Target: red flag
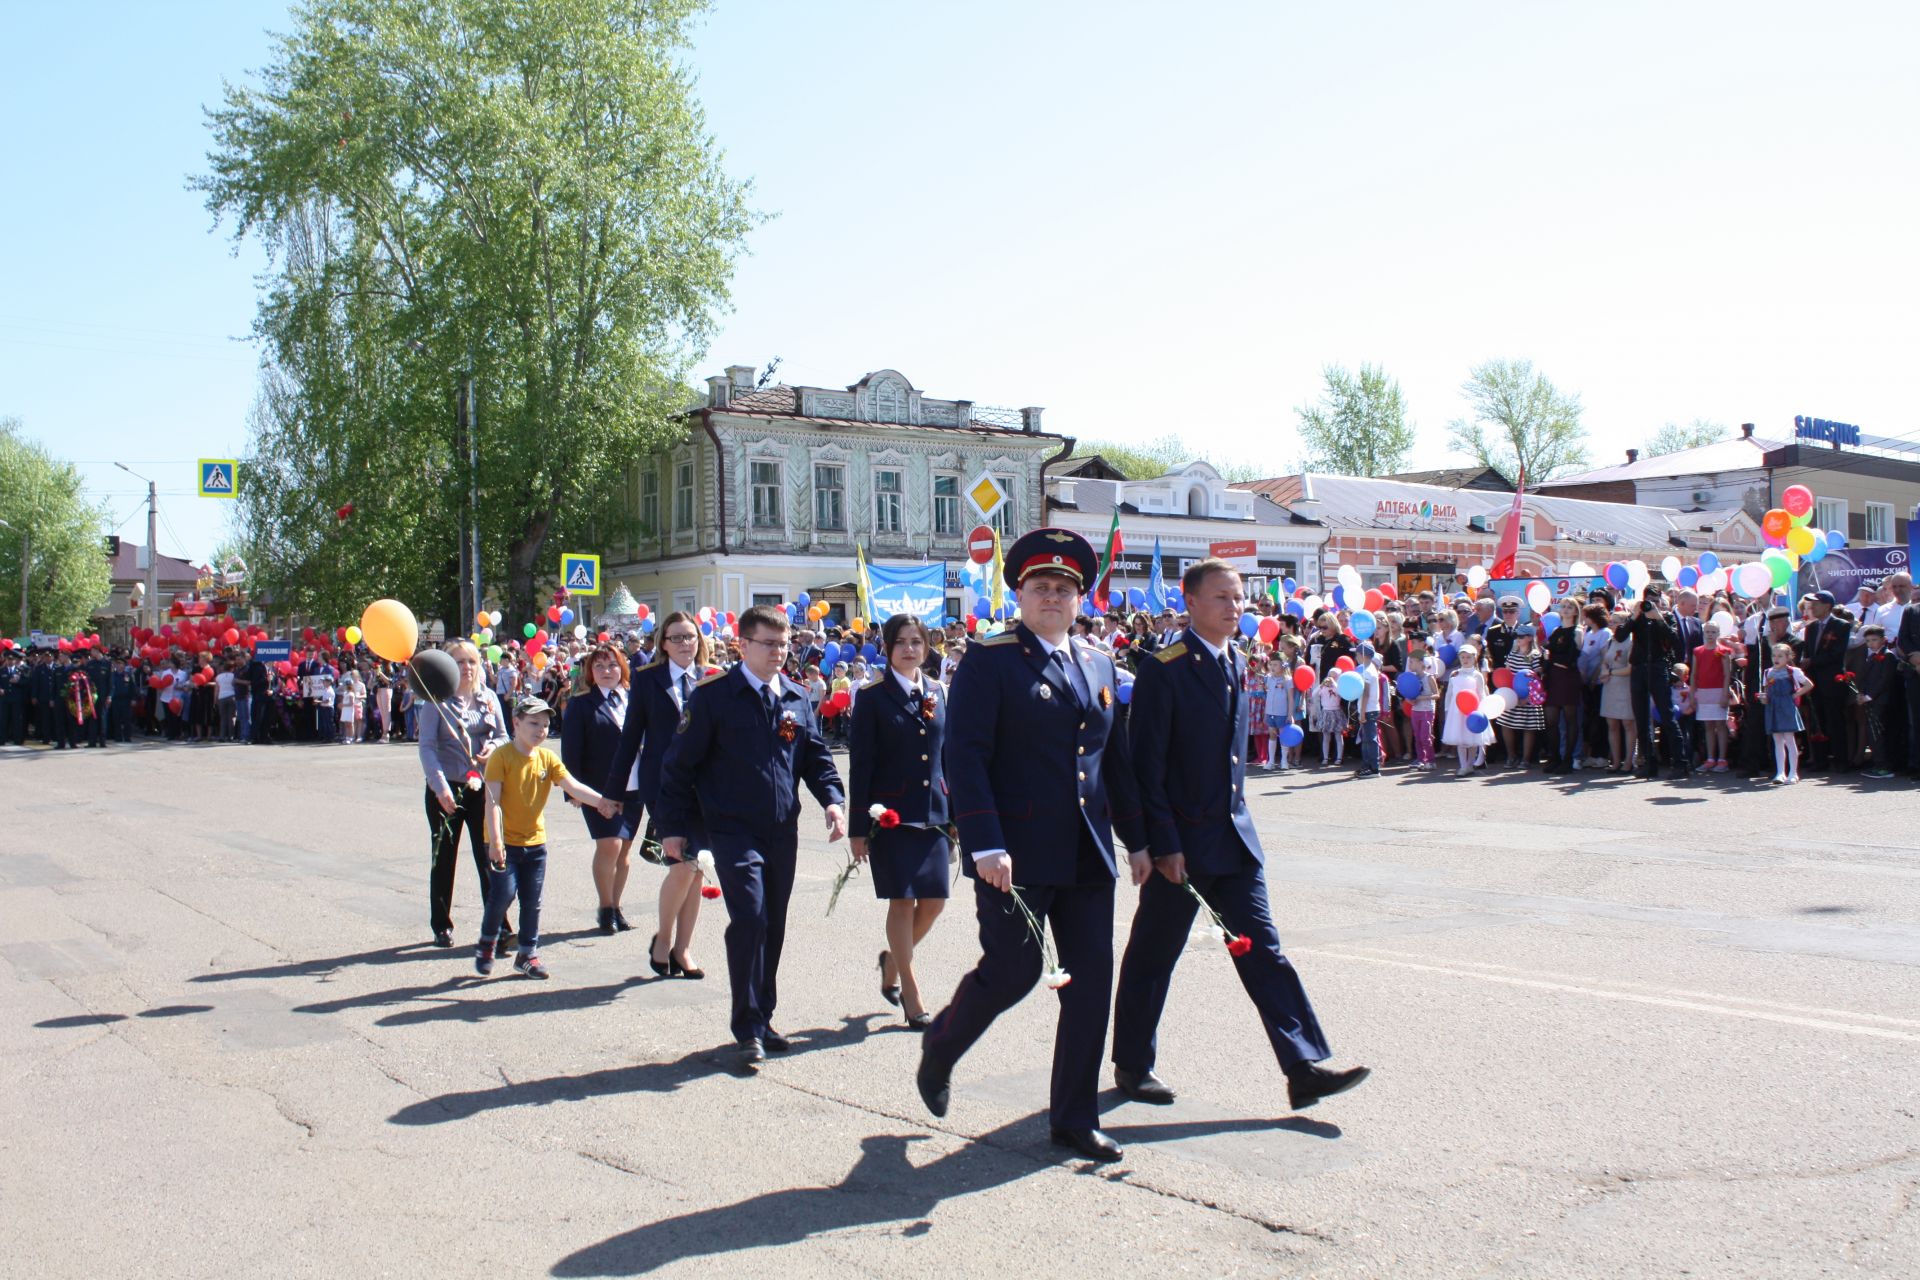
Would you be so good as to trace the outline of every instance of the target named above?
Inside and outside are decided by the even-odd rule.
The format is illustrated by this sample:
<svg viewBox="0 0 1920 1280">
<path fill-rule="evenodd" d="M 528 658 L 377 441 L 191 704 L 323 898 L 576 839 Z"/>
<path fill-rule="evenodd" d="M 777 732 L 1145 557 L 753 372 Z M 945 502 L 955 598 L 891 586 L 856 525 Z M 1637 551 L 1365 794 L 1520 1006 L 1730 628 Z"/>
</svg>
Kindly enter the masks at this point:
<svg viewBox="0 0 1920 1280">
<path fill-rule="evenodd" d="M 1494 579 L 1510 579 L 1516 576 L 1516 562 L 1524 489 L 1525 475 L 1523 467 L 1520 472 L 1509 516 L 1502 533 L 1490 575 Z"/>
<path fill-rule="evenodd" d="M 1116 504 L 1106 546 L 1102 552 L 1092 596 L 1095 607 L 1104 612 L 1109 609 L 1109 585 L 1114 562 L 1123 552 L 1123 543 Z"/>
</svg>

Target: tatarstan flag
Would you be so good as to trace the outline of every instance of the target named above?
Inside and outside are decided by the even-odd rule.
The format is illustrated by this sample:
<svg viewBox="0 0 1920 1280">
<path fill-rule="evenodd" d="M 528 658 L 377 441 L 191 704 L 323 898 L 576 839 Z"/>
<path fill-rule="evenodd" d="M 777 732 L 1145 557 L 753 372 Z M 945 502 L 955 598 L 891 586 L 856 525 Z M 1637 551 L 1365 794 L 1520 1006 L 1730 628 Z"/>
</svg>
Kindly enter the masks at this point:
<svg viewBox="0 0 1920 1280">
<path fill-rule="evenodd" d="M 1116 504 L 1112 522 L 1100 562 L 1092 597 L 1094 605 L 1103 612 L 1109 609 L 1108 593 L 1110 579 L 1114 563 L 1124 550 Z"/>
</svg>

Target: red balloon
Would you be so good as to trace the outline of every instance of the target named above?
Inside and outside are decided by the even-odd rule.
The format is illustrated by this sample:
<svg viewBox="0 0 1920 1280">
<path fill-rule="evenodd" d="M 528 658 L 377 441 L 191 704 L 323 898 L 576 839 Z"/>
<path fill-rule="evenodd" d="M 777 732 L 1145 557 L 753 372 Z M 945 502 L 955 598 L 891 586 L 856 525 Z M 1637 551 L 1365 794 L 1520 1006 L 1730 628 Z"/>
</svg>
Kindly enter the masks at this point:
<svg viewBox="0 0 1920 1280">
<path fill-rule="evenodd" d="M 636 611 L 636 615 L 641 621 L 645 621 L 651 614 L 650 607 L 646 604 L 642 603 L 637 605 Z"/>
<path fill-rule="evenodd" d="M 157 674 L 149 677 L 148 683 L 150 688 L 157 690 L 164 688 L 168 682 L 165 677 Z"/>
<path fill-rule="evenodd" d="M 1355 670 L 1355 664 L 1352 658 L 1344 655 L 1336 659 L 1334 665 L 1336 669 L 1343 672 Z"/>
<path fill-rule="evenodd" d="M 57 647 L 60 652 L 72 652 L 74 647 L 73 642 L 68 639 L 63 638 L 57 641 Z"/>
<path fill-rule="evenodd" d="M 550 623 L 559 624 L 561 615 L 561 609 L 557 606 L 550 606 L 546 612 L 547 619 Z"/>
<path fill-rule="evenodd" d="M 235 628 L 230 627 L 224 632 L 223 639 L 228 646 L 235 646 L 241 641 L 241 633 Z"/>
<path fill-rule="evenodd" d="M 1274 617 L 1262 618 L 1258 625 L 1257 632 L 1259 638 L 1263 643 L 1272 644 L 1278 636 L 1281 628 L 1279 623 Z"/>
<path fill-rule="evenodd" d="M 1397 587 L 1391 583 L 1383 583 L 1378 589 L 1383 596 L 1388 600 L 1398 601 L 1399 597 Z"/>
<path fill-rule="evenodd" d="M 597 633 L 597 643 L 608 643 L 610 639 L 609 633 L 605 631 L 601 631 Z"/>
<path fill-rule="evenodd" d="M 1498 668 L 1492 673 L 1491 682 L 1496 688 L 1507 688 L 1513 685 L 1513 676 L 1510 670 L 1503 668 Z"/>
<path fill-rule="evenodd" d="M 1472 692 L 1464 690 L 1456 695 L 1454 706 L 1463 715 L 1471 715 L 1477 710 L 1480 704 L 1480 698 Z"/>
<path fill-rule="evenodd" d="M 1379 589 L 1368 589 L 1363 599 L 1363 608 L 1369 612 L 1376 612 L 1382 609 L 1387 599 Z"/>
<path fill-rule="evenodd" d="M 207 682 L 207 673 L 203 670 L 195 672 L 192 677 L 192 683 L 197 686 L 204 686 Z"/>
<path fill-rule="evenodd" d="M 1295 688 L 1302 692 L 1312 690 L 1316 679 L 1314 671 L 1310 667 L 1300 666 L 1295 669 L 1292 677 Z"/>
</svg>

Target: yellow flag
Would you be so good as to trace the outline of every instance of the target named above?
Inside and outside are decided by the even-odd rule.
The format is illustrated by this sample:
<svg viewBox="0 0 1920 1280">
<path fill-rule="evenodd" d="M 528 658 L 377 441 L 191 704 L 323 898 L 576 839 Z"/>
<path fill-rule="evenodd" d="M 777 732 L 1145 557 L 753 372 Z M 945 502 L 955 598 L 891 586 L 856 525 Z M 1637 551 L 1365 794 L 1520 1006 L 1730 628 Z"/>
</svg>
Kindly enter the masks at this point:
<svg viewBox="0 0 1920 1280">
<path fill-rule="evenodd" d="M 1005 592 L 1002 547 L 999 530 L 993 528 L 993 555 L 989 570 L 989 602 L 997 619 L 1005 603 Z"/>
<path fill-rule="evenodd" d="M 870 584 L 864 557 L 863 545 L 856 542 L 857 584 L 859 617 L 871 618 L 871 605 Z"/>
</svg>

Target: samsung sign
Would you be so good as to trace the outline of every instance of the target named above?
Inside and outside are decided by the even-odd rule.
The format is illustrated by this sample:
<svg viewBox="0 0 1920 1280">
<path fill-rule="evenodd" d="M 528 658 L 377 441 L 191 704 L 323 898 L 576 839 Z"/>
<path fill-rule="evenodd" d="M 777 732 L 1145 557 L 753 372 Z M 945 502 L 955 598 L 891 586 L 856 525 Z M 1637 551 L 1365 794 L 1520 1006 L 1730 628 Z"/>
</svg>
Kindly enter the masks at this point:
<svg viewBox="0 0 1920 1280">
<path fill-rule="evenodd" d="M 1861 441 L 1860 428 L 1856 425 L 1805 416 L 1796 416 L 1794 420 L 1796 437 L 1802 439 L 1814 439 L 1832 442 L 1838 445 L 1860 446 Z"/>
</svg>

